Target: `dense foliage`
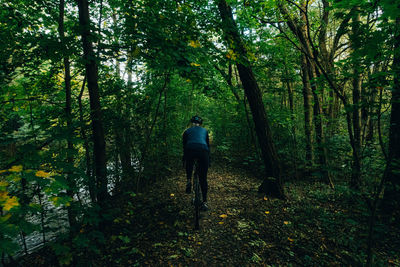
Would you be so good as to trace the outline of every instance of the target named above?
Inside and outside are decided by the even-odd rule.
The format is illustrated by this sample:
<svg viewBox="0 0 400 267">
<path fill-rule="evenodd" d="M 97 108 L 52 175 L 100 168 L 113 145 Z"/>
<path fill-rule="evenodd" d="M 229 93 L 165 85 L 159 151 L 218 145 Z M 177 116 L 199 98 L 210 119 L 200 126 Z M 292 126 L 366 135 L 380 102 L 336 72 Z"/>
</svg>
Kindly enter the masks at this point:
<svg viewBox="0 0 400 267">
<path fill-rule="evenodd" d="M 1 1 L 0 6 L 0 208 L 0 252 L 3 262 L 56 238 L 61 241 L 51 244 L 61 264 L 69 264 L 77 260 L 74 251 L 88 250 L 93 256 L 105 244 L 107 229 L 119 212 L 110 203 L 119 196 L 145 192 L 149 186 L 168 176 L 181 166 L 182 148 L 181 136 L 191 117 L 196 114 L 202 116 L 211 137 L 213 162 L 224 161 L 236 167 L 250 170 L 260 178 L 275 177 L 281 199 L 297 193 L 279 187 L 300 181 L 310 185 L 316 182 L 327 183 L 333 191 L 338 184 L 342 194 L 349 195 L 364 209 L 365 228 L 369 229 L 365 254 L 357 261 L 371 265 L 376 216 L 381 218 L 387 226 L 399 221 L 400 186 L 399 169 L 399 126 L 400 72 L 396 63 L 400 61 L 400 6 L 396 1 L 338 0 L 298 1 L 271 0 L 237 1 L 107 0 L 95 1 L 79 0 Z M 40 236 L 40 241 L 26 244 L 27 236 Z M 261 105 L 253 100 L 251 91 L 261 95 Z M 263 183 L 259 191 L 274 193 L 262 187 L 272 185 Z M 266 133 L 267 144 L 260 138 Z M 88 4 L 87 18 L 83 9 Z"/>
</svg>

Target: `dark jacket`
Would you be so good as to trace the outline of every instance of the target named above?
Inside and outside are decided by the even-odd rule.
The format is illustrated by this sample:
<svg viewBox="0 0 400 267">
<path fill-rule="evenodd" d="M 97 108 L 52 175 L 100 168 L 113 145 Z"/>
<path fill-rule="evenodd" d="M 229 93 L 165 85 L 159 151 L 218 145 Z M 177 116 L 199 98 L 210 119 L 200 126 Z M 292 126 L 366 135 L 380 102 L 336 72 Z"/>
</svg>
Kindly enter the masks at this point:
<svg viewBox="0 0 400 267">
<path fill-rule="evenodd" d="M 183 133 L 183 146 L 184 150 L 190 149 L 197 150 L 204 150 L 209 151 L 209 136 L 207 131 L 205 128 L 198 126 L 194 126 L 189 128 Z"/>
</svg>

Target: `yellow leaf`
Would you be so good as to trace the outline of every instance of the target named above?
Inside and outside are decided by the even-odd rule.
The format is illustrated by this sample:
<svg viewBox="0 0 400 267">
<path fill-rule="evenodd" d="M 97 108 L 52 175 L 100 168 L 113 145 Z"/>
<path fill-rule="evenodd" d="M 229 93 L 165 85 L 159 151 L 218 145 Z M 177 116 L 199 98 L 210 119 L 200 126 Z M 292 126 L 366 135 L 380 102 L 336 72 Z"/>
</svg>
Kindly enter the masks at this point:
<svg viewBox="0 0 400 267">
<path fill-rule="evenodd" d="M 170 196 L 173 197 L 175 196 L 174 193 L 171 193 Z"/>
<path fill-rule="evenodd" d="M 8 182 L 4 181 L 0 181 L 0 187 L 6 187 L 10 184 Z"/>
<path fill-rule="evenodd" d="M 233 50 L 229 50 L 229 51 L 226 56 L 228 58 L 234 60 L 236 60 L 237 56 L 237 55 Z"/>
<path fill-rule="evenodd" d="M 264 200 L 267 201 L 269 199 L 265 196 L 264 195 Z"/>
<path fill-rule="evenodd" d="M 16 166 L 12 166 L 9 170 L 9 171 L 14 172 L 21 172 L 23 168 L 23 166 L 22 165 L 18 165 Z"/>
<path fill-rule="evenodd" d="M 192 63 L 189 64 L 192 66 L 194 66 L 199 67 L 200 65 L 200 64 L 192 62 Z"/>
<path fill-rule="evenodd" d="M 290 237 L 288 237 L 288 241 L 293 242 L 295 240 L 290 238 Z"/>
<path fill-rule="evenodd" d="M 284 221 L 283 223 L 286 225 L 290 224 L 289 223 L 289 221 Z"/>
<path fill-rule="evenodd" d="M 54 203 L 52 204 L 56 205 L 59 198 L 55 196 L 51 197 L 50 200 Z"/>
<path fill-rule="evenodd" d="M 0 170 L 0 174 L 8 171 L 9 170 Z"/>
<path fill-rule="evenodd" d="M 265 214 L 269 214 L 270 212 L 269 211 L 265 211 Z"/>
<path fill-rule="evenodd" d="M 189 79 L 187 79 L 186 82 L 191 82 L 191 80 Z"/>
<path fill-rule="evenodd" d="M 14 207 L 19 206 L 18 199 L 14 196 L 10 198 L 9 196 L 6 200 L 6 201 L 3 206 L 3 210 L 8 211 Z"/>
<path fill-rule="evenodd" d="M 218 217 L 222 218 L 227 218 L 227 215 L 225 214 L 223 214 Z"/>
<path fill-rule="evenodd" d="M 220 226 L 221 225 L 225 223 L 222 221 L 219 222 Z"/>
<path fill-rule="evenodd" d="M 203 243 L 199 242 L 196 244 L 200 245 Z"/>
<path fill-rule="evenodd" d="M 201 46 L 199 41 L 197 40 L 195 41 L 191 40 L 189 44 L 189 46 L 194 47 L 192 48 L 197 48 Z"/>
<path fill-rule="evenodd" d="M 36 172 L 35 176 L 40 177 L 46 178 L 50 177 L 50 173 L 45 172 L 41 170 L 40 170 Z"/>
<path fill-rule="evenodd" d="M 259 233 L 259 231 L 255 230 L 254 229 L 254 233 L 258 235 Z"/>
</svg>

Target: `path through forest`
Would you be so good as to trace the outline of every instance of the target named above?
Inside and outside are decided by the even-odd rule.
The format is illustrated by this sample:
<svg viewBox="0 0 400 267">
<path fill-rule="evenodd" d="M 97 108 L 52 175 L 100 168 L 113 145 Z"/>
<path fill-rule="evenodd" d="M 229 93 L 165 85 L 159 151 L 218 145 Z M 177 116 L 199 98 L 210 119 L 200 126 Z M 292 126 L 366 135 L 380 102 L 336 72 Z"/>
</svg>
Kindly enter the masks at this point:
<svg viewBox="0 0 400 267">
<path fill-rule="evenodd" d="M 186 179 L 183 170 L 158 184 L 147 195 L 139 195 L 134 198 L 132 217 L 121 220 L 124 224 L 129 220 L 132 227 L 131 232 L 137 233 L 130 238 L 136 243 L 134 251 L 140 263 L 153 266 L 160 265 L 184 266 L 196 264 L 205 266 L 222 265 L 230 266 L 271 261 L 277 263 L 281 261 L 275 256 L 282 253 L 282 249 L 287 249 L 287 256 L 289 261 L 291 253 L 290 249 L 291 241 L 290 236 L 279 236 L 276 223 L 280 225 L 285 225 L 284 212 L 280 211 L 280 207 L 274 207 L 277 202 L 271 202 L 257 196 L 257 187 L 260 181 L 250 178 L 245 174 L 224 166 L 213 166 L 210 170 L 208 175 L 209 187 L 209 199 L 210 211 L 202 213 L 200 231 L 195 231 L 193 226 L 193 207 L 190 203 L 191 196 L 184 192 Z M 122 262 L 126 259 L 130 265 L 135 262 L 133 257 L 117 259 Z M 132 247 L 126 249 L 132 251 Z"/>
<path fill-rule="evenodd" d="M 268 199 L 258 195 L 257 190 L 260 181 L 245 171 L 225 165 L 214 164 L 208 173 L 210 211 L 203 213 L 200 230 L 195 232 L 193 220 L 194 213 L 190 195 L 185 194 L 185 175 L 182 168 L 167 178 L 157 181 L 150 189 L 138 194 L 126 191 L 122 196 L 116 197 L 111 203 L 115 206 L 112 225 L 105 236 L 105 247 L 97 234 L 82 228 L 81 233 L 85 236 L 92 236 L 95 246 L 88 245 L 84 250 L 80 249 L 76 259 L 80 266 L 360 266 L 365 260 L 368 218 L 365 209 L 351 192 L 344 186 L 337 185 L 334 191 L 327 184 L 296 181 L 284 183 L 289 200 Z M 374 251 L 377 261 L 384 266 L 400 266 L 400 258 L 397 251 L 400 245 L 398 228 L 393 227 L 382 236 L 376 231 L 374 243 Z M 25 258 L 22 266 L 57 266 L 57 259 L 50 257 L 46 251 L 42 251 Z M 59 260 L 71 263 L 71 257 Z"/>
<path fill-rule="evenodd" d="M 125 203 L 124 215 L 115 220 L 115 231 L 110 241 L 109 255 L 102 259 L 102 263 L 111 263 L 123 266 L 203 266 L 242 266 L 247 265 L 266 266 L 270 265 L 287 266 L 291 264 L 297 265 L 324 265 L 339 266 L 343 264 L 356 264 L 358 260 L 349 255 L 357 251 L 364 251 L 363 242 L 355 242 L 360 246 L 349 249 L 349 239 L 358 238 L 357 228 L 350 222 L 355 222 L 357 211 L 350 212 L 343 206 L 347 205 L 337 192 L 328 195 L 330 199 L 324 203 L 318 197 L 318 192 L 326 198 L 328 186 L 321 184 L 312 186 L 316 194 L 309 194 L 302 184 L 296 188 L 286 185 L 289 195 L 296 196 L 286 201 L 274 199 L 270 200 L 258 195 L 257 190 L 260 181 L 244 172 L 222 165 L 216 165 L 211 168 L 208 174 L 210 211 L 203 214 L 200 231 L 193 231 L 193 208 L 190 203 L 190 196 L 184 193 L 185 181 L 183 169 L 163 181 L 157 182 L 149 193 L 132 196 Z M 298 191 L 301 187 L 303 191 Z"/>
</svg>

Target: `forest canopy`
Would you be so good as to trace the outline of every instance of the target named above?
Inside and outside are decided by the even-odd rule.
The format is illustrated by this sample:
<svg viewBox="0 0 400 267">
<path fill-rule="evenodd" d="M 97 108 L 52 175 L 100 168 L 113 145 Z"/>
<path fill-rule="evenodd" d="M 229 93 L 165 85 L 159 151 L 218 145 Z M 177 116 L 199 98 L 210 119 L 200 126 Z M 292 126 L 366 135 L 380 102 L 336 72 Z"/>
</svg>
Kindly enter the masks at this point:
<svg viewBox="0 0 400 267">
<path fill-rule="evenodd" d="M 147 193 L 157 183 L 175 175 L 182 167 L 182 135 L 193 115 L 200 115 L 210 136 L 212 166 L 221 164 L 242 170 L 258 179 L 256 191 L 264 198 L 285 202 L 300 198 L 292 186 L 324 185 L 327 191 L 347 195 L 360 214 L 360 223 L 365 234 L 361 245 L 350 252 L 356 260 L 340 263 L 372 266 L 375 262 L 387 262 L 393 251 L 374 255 L 374 239 L 386 235 L 400 220 L 400 3 L 390 0 L 216 0 L 212 1 L 150 0 L 125 1 L 115 0 L 37 0 L 0 0 L 0 254 L 4 265 L 50 243 L 59 264 L 77 264 L 80 256 L 74 252 L 91 247 L 89 258 L 101 251 L 121 210 L 115 204 L 123 199 Z M 134 241 L 123 236 L 118 239 L 127 245 Z M 36 236 L 36 241 L 29 243 L 29 236 Z M 137 264 L 144 264 L 144 259 L 138 259 Z"/>
</svg>

